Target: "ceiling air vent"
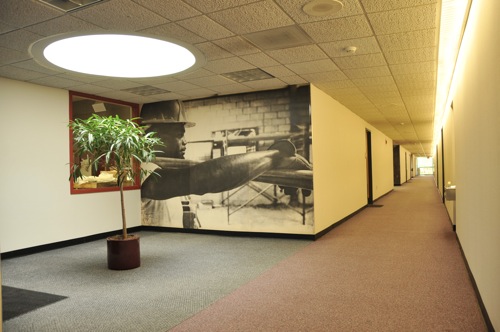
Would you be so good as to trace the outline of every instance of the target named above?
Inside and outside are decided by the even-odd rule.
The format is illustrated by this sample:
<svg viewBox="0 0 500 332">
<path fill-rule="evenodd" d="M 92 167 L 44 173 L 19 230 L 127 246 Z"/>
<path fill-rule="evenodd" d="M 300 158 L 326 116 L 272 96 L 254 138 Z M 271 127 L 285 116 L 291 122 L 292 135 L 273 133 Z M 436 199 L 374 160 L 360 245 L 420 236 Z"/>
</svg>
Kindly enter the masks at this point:
<svg viewBox="0 0 500 332">
<path fill-rule="evenodd" d="M 273 76 L 260 69 L 257 68 L 255 69 L 246 70 L 220 74 L 223 76 L 239 83 L 258 80 L 262 80 L 267 79 L 274 78 Z"/>
<path fill-rule="evenodd" d="M 147 85 L 143 85 L 145 86 L 140 86 L 132 88 L 120 90 L 126 92 L 127 92 L 138 95 L 144 96 L 148 96 L 166 93 L 172 92 L 171 91 Z"/>
<path fill-rule="evenodd" d="M 244 35 L 246 39 L 258 47 L 264 50 L 276 50 L 313 44 L 310 38 L 303 30 L 296 26 L 288 26 L 269 30 L 261 31 Z"/>
</svg>

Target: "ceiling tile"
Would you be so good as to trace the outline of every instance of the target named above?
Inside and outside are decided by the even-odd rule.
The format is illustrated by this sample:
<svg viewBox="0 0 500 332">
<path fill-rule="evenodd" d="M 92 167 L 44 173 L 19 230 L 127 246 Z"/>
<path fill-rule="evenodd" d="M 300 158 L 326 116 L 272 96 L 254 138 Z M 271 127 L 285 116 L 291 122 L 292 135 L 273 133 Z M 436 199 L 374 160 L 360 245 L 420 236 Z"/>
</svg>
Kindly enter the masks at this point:
<svg viewBox="0 0 500 332">
<path fill-rule="evenodd" d="M 295 76 L 295 73 L 286 67 L 281 65 L 276 66 L 264 67 L 262 69 L 266 72 L 275 77 L 281 78 L 282 77 Z"/>
<path fill-rule="evenodd" d="M 13 26 L 17 28 L 21 28 L 41 22 L 43 22 L 59 16 L 62 16 L 64 13 L 39 2 L 28 0 L 1 0 L 0 20 L 1 22 L 10 26 Z"/>
<path fill-rule="evenodd" d="M 303 7 L 311 0 L 275 0 L 287 13 L 294 21 L 298 23 L 302 23 L 320 21 L 328 19 L 351 16 L 356 15 L 363 14 L 363 10 L 358 1 L 359 0 L 343 0 L 343 9 L 336 13 L 326 16 L 312 16 L 307 14 L 303 11 Z"/>
<path fill-rule="evenodd" d="M 99 31 L 104 29 L 94 24 L 92 24 L 76 17 L 69 15 L 65 15 L 40 23 L 27 27 L 27 30 L 43 36 L 50 36 L 71 31 Z"/>
<path fill-rule="evenodd" d="M 236 57 L 228 58 L 218 60 L 208 61 L 205 68 L 210 71 L 219 74 L 250 69 L 256 68 L 254 66 L 245 61 L 241 59 Z"/>
<path fill-rule="evenodd" d="M 398 85 L 409 84 L 416 82 L 420 82 L 425 83 L 426 86 L 433 85 L 436 78 L 436 73 L 432 71 L 427 71 L 429 72 L 414 73 L 410 74 L 403 74 L 393 75 L 395 80 Z"/>
<path fill-rule="evenodd" d="M 376 77 L 387 76 L 391 75 L 391 73 L 388 66 L 376 66 L 378 67 L 373 67 L 348 69 L 344 69 L 343 71 L 346 75 L 348 77 L 351 79 L 365 78 L 372 77 Z"/>
<path fill-rule="evenodd" d="M 316 73 L 321 72 L 325 72 L 338 71 L 339 69 L 333 62 L 331 59 L 324 59 L 318 60 L 308 62 L 296 63 L 287 65 L 288 68 L 297 74 L 301 75 L 302 74 Z"/>
<path fill-rule="evenodd" d="M 208 13 L 225 9 L 250 3 L 257 1 L 255 0 L 208 0 L 210 1 L 204 0 L 182 0 L 185 2 L 203 12 Z"/>
<path fill-rule="evenodd" d="M 258 31 L 267 30 L 275 28 L 295 24 L 273 1 L 262 1 L 242 6 L 216 12 L 209 14 L 210 17 L 237 34 L 244 34 Z"/>
<path fill-rule="evenodd" d="M 432 4 L 437 2 L 437 0 L 360 0 L 366 12 L 376 12 L 392 10 L 402 8 L 419 6 L 428 4 Z"/>
<path fill-rule="evenodd" d="M 42 78 L 48 75 L 40 72 L 27 69 L 10 65 L 5 66 L 0 66 L 0 76 L 17 80 L 21 80 L 30 81 L 36 79 Z"/>
<path fill-rule="evenodd" d="M 108 29 L 131 31 L 136 31 L 163 24 L 170 22 L 165 18 L 129 0 L 115 0 L 100 3 L 99 5 L 90 6 L 71 13 L 71 15 L 87 21 L 100 27 Z M 109 15 L 110 11 L 114 14 Z"/>
<path fill-rule="evenodd" d="M 339 70 L 334 70 L 336 71 L 320 72 L 305 74 L 301 74 L 300 76 L 307 80 L 315 83 L 315 84 L 333 81 L 347 81 L 347 78 L 343 72 Z"/>
<path fill-rule="evenodd" d="M 206 69 L 202 68 L 201 68 L 194 71 L 187 72 L 176 75 L 177 78 L 182 79 L 187 79 L 200 77 L 204 77 L 214 75 L 214 73 Z"/>
<path fill-rule="evenodd" d="M 293 76 L 289 76 L 279 77 L 280 80 L 289 85 L 306 85 L 308 82 L 301 77 L 297 75 L 291 75 Z"/>
<path fill-rule="evenodd" d="M 270 79 L 255 81 L 244 82 L 243 85 L 250 87 L 254 89 L 259 89 L 263 88 L 264 90 L 277 89 L 283 88 L 287 86 L 284 82 L 276 78 L 272 78 L 274 79 Z"/>
<path fill-rule="evenodd" d="M 6 34 L 0 34 L 0 47 L 14 49 L 18 51 L 24 52 L 29 49 L 30 45 L 43 37 L 39 35 L 26 30 L 19 30 Z"/>
<path fill-rule="evenodd" d="M 233 35 L 233 33 L 213 20 L 206 16 L 200 16 L 192 18 L 176 22 L 186 29 L 200 36 L 209 40 L 214 39 L 219 39 L 229 37 Z"/>
<path fill-rule="evenodd" d="M 260 50 L 246 40 L 238 36 L 230 37 L 213 41 L 214 43 L 235 55 L 239 56 L 244 55 L 261 52 Z"/>
<path fill-rule="evenodd" d="M 92 83 L 95 85 L 106 88 L 111 89 L 116 89 L 120 90 L 134 88 L 142 85 L 125 79 L 104 79 L 104 80 Z"/>
<path fill-rule="evenodd" d="M 156 84 L 153 86 L 163 89 L 174 92 L 182 92 L 182 91 L 195 89 L 200 87 L 186 81 L 178 80 L 172 80 L 174 81 L 170 82 Z"/>
<path fill-rule="evenodd" d="M 226 58 L 231 57 L 234 55 L 221 48 L 213 43 L 209 42 L 203 42 L 205 43 L 200 43 L 193 45 L 204 54 L 207 60 L 212 60 Z"/>
<path fill-rule="evenodd" d="M 193 44 L 202 42 L 206 41 L 206 39 L 182 27 L 176 23 L 169 23 L 150 28 L 141 30 L 140 32 L 155 35 L 162 37 L 166 37 L 181 40 L 187 43 Z"/>
<path fill-rule="evenodd" d="M 387 52 L 419 48 L 437 46 L 437 38 L 438 36 L 436 27 L 431 29 L 420 30 L 414 31 L 408 31 L 408 32 L 377 36 L 380 46 L 383 50 Z"/>
<path fill-rule="evenodd" d="M 386 65 L 385 59 L 381 52 L 375 54 L 358 55 L 346 57 L 335 58 L 334 61 L 338 66 L 339 68 L 344 69 L 374 67 Z"/>
<path fill-rule="evenodd" d="M 262 52 L 258 52 L 260 53 L 256 53 L 247 55 L 242 55 L 241 58 L 253 65 L 261 68 L 275 66 L 280 64 L 272 58 L 266 54 Z"/>
<path fill-rule="evenodd" d="M 309 35 L 315 42 L 320 43 L 327 42 L 350 39 L 366 37 L 373 35 L 372 31 L 369 24 L 364 15 L 358 15 L 349 17 L 311 23 L 306 23 L 300 25 Z"/>
<path fill-rule="evenodd" d="M 207 88 L 195 88 L 197 89 L 186 90 L 181 93 L 184 95 L 188 97 L 183 99 L 194 99 L 208 97 L 215 95 L 216 93 L 215 91 Z M 161 100 L 165 100 L 167 99 L 163 99 Z"/>
<path fill-rule="evenodd" d="M 426 48 L 422 48 L 403 50 L 391 52 L 386 52 L 385 55 L 386 59 L 389 64 L 399 64 L 412 63 L 426 61 L 431 61 L 436 58 L 437 54 L 437 49 L 434 47 L 430 47 Z"/>
<path fill-rule="evenodd" d="M 66 78 L 62 76 L 46 76 L 44 77 L 32 80 L 30 82 L 37 84 L 66 89 L 71 89 L 71 87 L 79 86 L 82 85 L 82 81 L 73 80 Z M 106 90 L 110 90 L 109 89 L 105 88 L 100 88 L 96 87 L 96 89 Z"/>
<path fill-rule="evenodd" d="M 212 87 L 212 90 L 219 94 L 227 94 L 230 92 L 231 94 L 238 93 L 247 92 L 248 90 L 248 86 L 246 86 L 240 83 L 231 83 L 233 84 L 221 85 Z"/>
<path fill-rule="evenodd" d="M 167 6 L 164 0 L 132 0 L 135 2 L 147 8 L 172 21 L 180 20 L 195 16 L 201 15 L 201 12 L 192 7 L 181 0 L 169 0 Z"/>
<path fill-rule="evenodd" d="M 268 54 L 279 62 L 283 64 L 289 64 L 301 62 L 304 62 L 328 58 L 326 54 L 316 45 L 309 45 L 305 46 L 301 46 L 279 50 L 267 51 Z"/>
<path fill-rule="evenodd" d="M 74 85 L 68 90 L 72 90 L 84 93 L 90 94 L 99 95 L 103 93 L 117 92 L 112 89 L 108 88 L 106 88 L 91 84 L 81 84 L 81 83 L 78 85 Z"/>
<path fill-rule="evenodd" d="M 435 28 L 437 25 L 436 5 L 428 5 L 426 6 L 413 7 L 389 11 L 379 12 L 368 14 L 371 25 L 377 35 L 381 35 L 398 33 L 417 30 L 421 30 Z"/>
<path fill-rule="evenodd" d="M 354 87 L 354 84 L 349 80 L 323 80 L 325 81 L 320 81 L 315 83 L 316 86 L 320 89 L 324 91 L 328 91 L 328 93 L 331 93 L 339 89 L 350 88 Z"/>
<path fill-rule="evenodd" d="M 8 48 L 0 47 L 0 65 L 15 63 L 20 61 L 27 60 L 31 59 L 31 57 L 28 53 L 26 49 L 26 51 L 19 51 L 12 49 Z"/>
<path fill-rule="evenodd" d="M 352 56 L 352 54 L 346 51 L 346 47 L 352 46 L 356 47 L 355 55 L 360 55 L 374 53 L 380 53 L 381 51 L 376 38 L 372 36 L 373 37 L 368 37 L 353 39 L 324 43 L 320 43 L 319 46 L 324 50 L 326 54 L 332 57 Z"/>
<path fill-rule="evenodd" d="M 44 76 L 51 75 L 55 75 L 59 73 L 57 71 L 42 66 L 38 64 L 35 60 L 31 59 L 30 60 L 22 61 L 14 63 L 11 65 L 14 67 L 25 69 L 37 72 L 46 75 Z"/>
<path fill-rule="evenodd" d="M 391 71 L 394 75 L 409 74 L 421 73 L 426 72 L 435 72 L 436 70 L 436 62 L 434 61 L 426 61 L 428 62 L 424 62 L 405 64 L 398 64 L 390 65 L 389 67 Z"/>
<path fill-rule="evenodd" d="M 392 76 L 381 76 L 383 77 L 378 77 L 362 78 L 352 79 L 353 83 L 357 86 L 360 87 L 381 86 L 393 86 L 395 89 L 395 84 Z"/>
<path fill-rule="evenodd" d="M 235 82 L 234 81 L 219 75 L 215 75 L 211 76 L 197 78 L 195 78 L 184 80 L 189 83 L 190 83 L 199 87 L 202 86 L 209 86 L 211 87 L 221 85 L 233 84 Z"/>
</svg>

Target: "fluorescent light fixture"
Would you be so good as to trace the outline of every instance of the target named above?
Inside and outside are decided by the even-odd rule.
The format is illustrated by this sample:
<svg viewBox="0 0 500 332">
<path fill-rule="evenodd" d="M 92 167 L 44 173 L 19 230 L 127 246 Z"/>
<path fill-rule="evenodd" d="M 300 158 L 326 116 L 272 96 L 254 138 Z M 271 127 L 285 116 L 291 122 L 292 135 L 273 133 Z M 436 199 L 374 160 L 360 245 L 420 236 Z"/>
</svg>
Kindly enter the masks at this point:
<svg viewBox="0 0 500 332">
<path fill-rule="evenodd" d="M 33 44 L 30 50 L 35 59 L 44 66 L 60 71 L 69 71 L 86 74 L 110 77 L 129 78 L 143 78 L 169 75 L 184 71 L 196 65 L 202 58 L 201 54 L 192 47 L 179 42 L 155 38 L 147 36 L 116 33 L 95 33 L 97 34 L 59 35 L 43 39 Z"/>
<path fill-rule="evenodd" d="M 437 144 L 440 137 L 440 133 L 450 109 L 451 102 L 453 98 L 452 83 L 453 76 L 456 69 L 456 65 L 461 43 L 471 4 L 471 0 L 442 0 L 441 7 L 441 14 L 439 34 L 439 42 L 437 79 L 436 100 L 434 122 L 434 144 Z"/>
</svg>

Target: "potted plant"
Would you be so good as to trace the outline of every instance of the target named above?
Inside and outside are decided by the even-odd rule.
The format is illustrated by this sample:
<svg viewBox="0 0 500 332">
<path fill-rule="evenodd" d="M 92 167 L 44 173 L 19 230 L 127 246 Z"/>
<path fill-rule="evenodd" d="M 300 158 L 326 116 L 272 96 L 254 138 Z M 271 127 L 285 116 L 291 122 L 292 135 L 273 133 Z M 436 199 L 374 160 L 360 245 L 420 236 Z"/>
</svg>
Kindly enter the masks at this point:
<svg viewBox="0 0 500 332">
<path fill-rule="evenodd" d="M 139 235 L 128 235 L 127 229 L 123 190 L 125 181 L 134 181 L 137 177 L 141 178 L 151 172 L 141 168 L 139 164 L 154 161 L 156 152 L 155 147 L 162 144 L 161 140 L 155 136 L 154 132 L 145 133 L 145 128 L 137 124 L 135 119 L 123 119 L 117 116 L 101 116 L 94 114 L 86 119 L 76 119 L 68 124 L 73 134 L 74 153 L 75 161 L 71 166 L 71 178 L 75 181 L 83 177 L 81 160 L 87 159 L 93 173 L 97 175 L 101 169 L 115 171 L 117 184 L 120 194 L 122 225 L 122 234 L 113 236 L 107 237 L 108 263 L 108 268 L 116 270 L 132 269 L 140 266 Z"/>
</svg>

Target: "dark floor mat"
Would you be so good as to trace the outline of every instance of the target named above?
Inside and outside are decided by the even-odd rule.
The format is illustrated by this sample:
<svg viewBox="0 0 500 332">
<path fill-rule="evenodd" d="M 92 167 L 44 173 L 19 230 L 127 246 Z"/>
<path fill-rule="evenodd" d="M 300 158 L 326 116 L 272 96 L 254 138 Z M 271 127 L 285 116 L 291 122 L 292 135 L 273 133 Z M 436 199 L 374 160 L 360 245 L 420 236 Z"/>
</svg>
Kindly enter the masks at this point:
<svg viewBox="0 0 500 332">
<path fill-rule="evenodd" d="M 2 286 L 2 307 L 3 311 L 2 316 L 3 322 L 31 311 L 67 298 L 67 297 L 58 295 L 40 292 L 6 286 Z"/>
</svg>

